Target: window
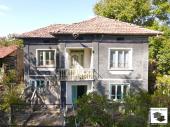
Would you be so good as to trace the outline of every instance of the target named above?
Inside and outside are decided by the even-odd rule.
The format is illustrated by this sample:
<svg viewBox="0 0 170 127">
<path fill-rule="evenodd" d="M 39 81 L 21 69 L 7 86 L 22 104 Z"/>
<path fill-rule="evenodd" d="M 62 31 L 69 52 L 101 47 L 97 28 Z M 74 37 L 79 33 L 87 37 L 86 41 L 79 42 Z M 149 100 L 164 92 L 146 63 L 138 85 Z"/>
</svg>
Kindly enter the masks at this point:
<svg viewBox="0 0 170 127">
<path fill-rule="evenodd" d="M 38 80 L 32 80 L 30 81 L 30 85 L 35 88 L 41 88 L 45 87 L 45 84 L 48 84 L 49 81 L 45 82 L 45 80 L 40 79 Z"/>
<path fill-rule="evenodd" d="M 32 79 L 31 81 L 30 79 L 30 84 L 29 84 L 31 87 L 33 92 L 36 88 L 37 89 L 39 93 L 43 93 L 45 89 L 45 88 L 49 86 L 50 81 L 46 81 L 43 79 L 38 79 L 36 80 Z"/>
<path fill-rule="evenodd" d="M 42 67 L 55 67 L 55 50 L 37 50 L 37 66 Z"/>
<path fill-rule="evenodd" d="M 115 68 L 122 69 L 128 69 L 132 67 L 132 55 L 131 51 L 132 53 L 131 49 L 110 49 L 109 52 L 110 57 L 109 60 L 109 69 L 117 69 Z"/>
<path fill-rule="evenodd" d="M 129 84 L 111 84 L 110 93 L 110 99 L 116 100 L 120 100 L 124 98 L 122 97 L 125 97 L 128 93 L 130 86 Z"/>
</svg>

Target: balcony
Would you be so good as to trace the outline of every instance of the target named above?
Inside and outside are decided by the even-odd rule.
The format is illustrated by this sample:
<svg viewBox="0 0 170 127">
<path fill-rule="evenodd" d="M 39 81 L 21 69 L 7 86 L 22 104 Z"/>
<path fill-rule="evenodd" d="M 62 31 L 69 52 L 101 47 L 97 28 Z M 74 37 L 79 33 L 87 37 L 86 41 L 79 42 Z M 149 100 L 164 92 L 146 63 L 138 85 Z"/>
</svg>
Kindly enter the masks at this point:
<svg viewBox="0 0 170 127">
<path fill-rule="evenodd" d="M 93 71 L 94 73 L 93 69 L 88 69 L 82 68 L 84 69 L 58 69 L 57 71 L 58 75 L 58 79 L 61 81 L 74 81 L 89 80 L 93 80 Z"/>
</svg>

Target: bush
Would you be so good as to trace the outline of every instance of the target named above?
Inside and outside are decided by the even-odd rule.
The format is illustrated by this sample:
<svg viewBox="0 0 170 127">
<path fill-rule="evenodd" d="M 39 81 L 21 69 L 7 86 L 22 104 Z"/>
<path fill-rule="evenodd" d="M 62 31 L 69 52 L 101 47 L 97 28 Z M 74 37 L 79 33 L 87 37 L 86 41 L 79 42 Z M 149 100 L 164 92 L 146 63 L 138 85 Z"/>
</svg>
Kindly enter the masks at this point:
<svg viewBox="0 0 170 127">
<path fill-rule="evenodd" d="M 134 114 L 138 116 L 140 116 L 146 119 L 147 122 L 147 120 L 149 111 L 151 104 L 151 97 L 147 92 L 143 91 L 138 91 L 140 92 L 134 92 L 128 95 L 124 100 L 125 109 L 125 113 L 126 115 L 130 115 Z"/>
<path fill-rule="evenodd" d="M 81 127 L 85 126 L 102 127 L 145 127 L 147 126 L 149 111 L 151 107 L 168 107 L 170 104 L 170 99 L 169 94 L 164 94 L 168 92 L 163 92 L 162 93 L 163 89 L 157 89 L 153 95 L 151 95 L 148 93 L 144 91 L 136 92 L 137 93 L 134 92 L 125 97 L 125 99 L 121 102 L 108 101 L 106 97 L 102 96 L 100 96 L 96 93 L 90 93 L 89 95 L 85 95 L 77 101 L 76 106 L 77 107 L 75 115 L 71 115 L 68 119 L 68 126 L 73 127 L 75 126 L 75 118 Z M 168 110 L 168 114 L 170 114 L 170 110 Z M 170 121 L 170 119 L 167 120 Z"/>
<path fill-rule="evenodd" d="M 139 116 L 134 116 L 136 115 L 132 116 L 134 115 L 128 115 L 130 116 L 125 116 L 123 120 L 122 120 L 118 123 L 117 127 L 146 127 L 147 125 L 147 123 L 143 117 Z"/>
<path fill-rule="evenodd" d="M 3 80 L 3 84 L 4 90 L 2 94 L 1 95 L 2 101 L 1 99 L 0 106 L 0 110 L 2 110 L 8 112 L 10 108 L 10 105 L 13 104 L 23 103 L 23 101 L 20 96 L 21 96 L 23 89 L 23 85 L 21 84 L 16 84 L 15 82 L 16 77 L 15 73 L 16 75 L 15 71 L 10 71 L 4 76 Z"/>
<path fill-rule="evenodd" d="M 75 117 L 78 122 L 80 126 L 85 126 L 102 127 L 113 127 L 113 126 L 118 118 L 119 117 L 121 116 L 121 113 L 119 112 L 118 111 L 119 104 L 117 103 L 110 103 L 106 98 L 106 97 L 98 95 L 97 93 L 91 93 L 89 94 L 84 96 L 78 100 L 76 106 L 77 104 L 76 116 L 70 116 L 68 119 L 69 126 L 75 126 Z"/>
</svg>

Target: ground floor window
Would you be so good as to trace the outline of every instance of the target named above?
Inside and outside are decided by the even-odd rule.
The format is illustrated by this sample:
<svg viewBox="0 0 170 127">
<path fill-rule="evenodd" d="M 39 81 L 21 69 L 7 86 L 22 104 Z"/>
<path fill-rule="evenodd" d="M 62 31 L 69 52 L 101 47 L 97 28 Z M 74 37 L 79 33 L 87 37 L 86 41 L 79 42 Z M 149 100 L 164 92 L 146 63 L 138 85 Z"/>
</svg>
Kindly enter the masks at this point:
<svg viewBox="0 0 170 127">
<path fill-rule="evenodd" d="M 130 85 L 128 84 L 111 84 L 110 87 L 110 99 L 116 100 L 120 100 L 124 98 L 128 93 L 130 88 Z"/>
<path fill-rule="evenodd" d="M 42 91 L 45 87 L 49 85 L 50 81 L 47 81 L 43 79 L 31 79 L 30 82 L 30 84 L 29 84 L 32 88 L 33 90 L 38 89 L 36 90 L 41 90 Z"/>
</svg>

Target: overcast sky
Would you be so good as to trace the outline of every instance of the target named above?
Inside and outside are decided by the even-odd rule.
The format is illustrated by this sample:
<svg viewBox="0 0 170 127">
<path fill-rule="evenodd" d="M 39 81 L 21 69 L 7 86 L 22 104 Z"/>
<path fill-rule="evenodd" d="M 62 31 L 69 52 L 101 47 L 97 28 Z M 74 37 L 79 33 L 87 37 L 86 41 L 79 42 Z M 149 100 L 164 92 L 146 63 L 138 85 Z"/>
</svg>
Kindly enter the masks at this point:
<svg viewBox="0 0 170 127">
<path fill-rule="evenodd" d="M 59 23 L 70 23 L 77 22 L 91 18 L 95 16 L 93 12 L 93 7 L 97 0 L 0 0 L 0 37 L 5 36 L 9 34 L 26 32 L 32 30 L 52 24 Z"/>
</svg>

